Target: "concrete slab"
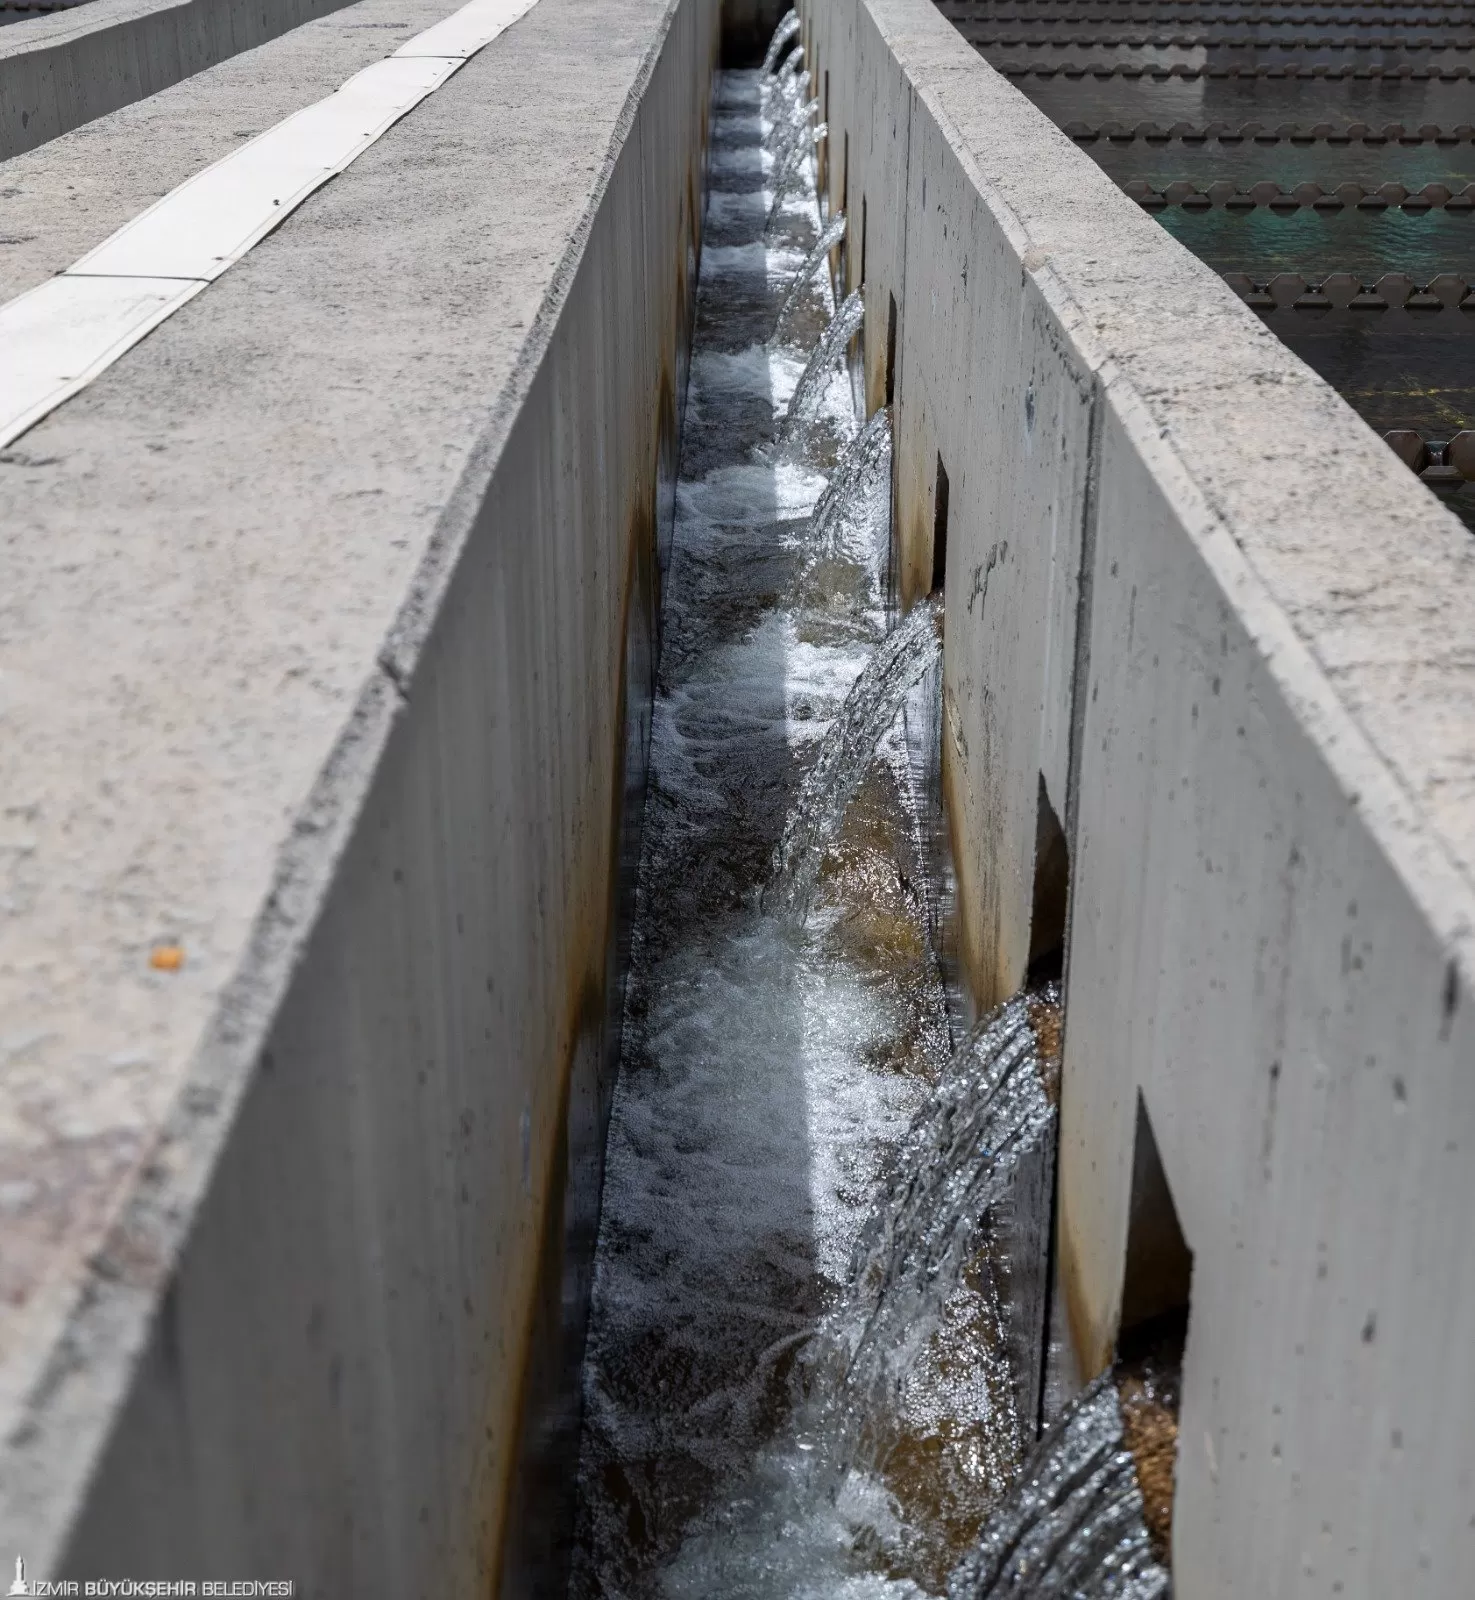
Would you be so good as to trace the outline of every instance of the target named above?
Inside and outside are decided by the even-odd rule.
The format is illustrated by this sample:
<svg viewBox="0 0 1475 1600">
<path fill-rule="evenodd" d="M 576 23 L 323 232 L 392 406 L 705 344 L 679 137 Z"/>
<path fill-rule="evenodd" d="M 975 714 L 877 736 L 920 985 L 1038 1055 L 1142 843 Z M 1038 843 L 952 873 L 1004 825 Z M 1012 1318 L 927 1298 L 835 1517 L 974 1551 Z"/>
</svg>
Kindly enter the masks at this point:
<svg viewBox="0 0 1475 1600">
<path fill-rule="evenodd" d="M 8 300 L 66 268 L 176 186 L 289 115 L 334 92 L 355 73 L 381 59 L 455 9 L 450 0 L 362 0 L 248 51 L 0 165 L 0 187 L 4 193 L 5 234 L 0 240 L 0 300 Z"/>
<path fill-rule="evenodd" d="M 483 1591 L 497 1570 L 539 1271 L 559 1249 L 571 1097 L 598 1097 L 624 777 L 639 766 L 624 737 L 648 681 L 658 487 L 673 435 L 715 8 L 643 1 L 545 0 L 223 278 L 0 459 L 0 677 L 7 914 L 0 926 L 0 1012 L 6 1019 L 0 1177 L 8 1247 L 0 1329 L 0 1542 L 26 1551 L 34 1574 L 205 1575 L 205 1562 L 281 1565 L 306 1593 Z M 197 117 L 201 154 L 428 20 L 372 1 L 322 28 L 288 89 L 265 63 L 241 60 L 86 131 L 147 192 L 179 170 L 145 153 Z M 45 211 L 15 284 L 114 219 L 120 203 L 95 191 L 46 234 Z"/>
<path fill-rule="evenodd" d="M 949 471 L 944 741 L 964 923 L 984 930 L 965 967 L 981 1005 L 1022 979 L 1029 945 L 1037 783 L 1058 784 L 1065 733 L 1071 878 L 1058 1243 L 1077 1353 L 1088 1376 L 1111 1358 L 1121 1312 L 1138 1096 L 1145 1104 L 1195 1267 L 1177 1479 L 1174 1592 L 1186 1595 L 1455 1594 L 1470 1564 L 1471 1396 L 1458 1352 L 1475 1336 L 1466 1244 L 1455 1223 L 1475 1202 L 1465 1151 L 1475 1133 L 1470 992 L 1475 970 L 1475 546 L 1341 400 L 970 48 L 926 0 L 854 0 L 803 7 L 817 72 L 830 74 L 830 153 L 848 151 L 850 205 L 866 207 L 868 241 L 867 361 L 874 404 L 890 298 L 896 297 L 898 559 L 907 598 L 930 582 L 938 457 Z"/>
</svg>

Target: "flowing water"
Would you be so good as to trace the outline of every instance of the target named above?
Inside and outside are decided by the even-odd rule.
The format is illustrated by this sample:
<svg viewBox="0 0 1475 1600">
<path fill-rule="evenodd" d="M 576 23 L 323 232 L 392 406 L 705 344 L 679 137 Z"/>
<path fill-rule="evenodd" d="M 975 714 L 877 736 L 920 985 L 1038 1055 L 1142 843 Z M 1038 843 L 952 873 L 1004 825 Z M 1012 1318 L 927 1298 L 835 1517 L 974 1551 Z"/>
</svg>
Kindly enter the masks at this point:
<svg viewBox="0 0 1475 1600">
<path fill-rule="evenodd" d="M 845 449 L 813 510 L 810 527 L 811 560 L 836 559 L 859 553 L 876 560 L 878 572 L 887 555 L 891 508 L 892 433 L 890 411 L 884 408 L 876 413 Z"/>
<path fill-rule="evenodd" d="M 803 46 L 797 46 L 783 61 L 772 75 L 772 86 L 781 90 L 797 78 L 804 55 Z"/>
<path fill-rule="evenodd" d="M 897 718 L 907 694 L 935 664 L 940 654 L 940 606 L 930 599 L 922 603 L 877 646 L 824 735 L 817 754 L 801 784 L 775 854 L 773 880 L 764 892 L 764 903 L 775 910 L 807 914 L 821 864 L 865 775 L 872 755 Z"/>
<path fill-rule="evenodd" d="M 1008 1500 L 988 1526 L 977 1550 L 958 1565 L 949 1587 L 949 1600 L 1160 1600 L 1170 1592 L 1169 1575 L 1154 1557 L 1144 1519 L 1135 1461 L 1125 1440 L 1121 1402 L 1110 1373 L 1093 1382 L 1048 1430 L 1029 1457 Z"/>
<path fill-rule="evenodd" d="M 723 73 L 712 126 L 711 179 L 671 556 L 663 589 L 663 640 L 620 1072 L 611 1120 L 585 1373 L 573 1594 L 590 1597 L 901 1597 L 944 1594 L 954 1571 L 997 1582 L 977 1544 L 991 1517 L 1024 1518 L 1010 1497 L 1032 1430 L 1021 1417 L 1012 1365 L 1007 1273 L 993 1228 L 1014 1162 L 1050 1135 L 1058 994 L 1018 996 L 954 1044 L 949 1000 L 929 937 L 928 859 L 900 706 L 939 658 L 940 601 L 926 601 L 889 633 L 882 589 L 891 443 L 885 414 L 858 431 L 843 350 L 857 327 L 858 294 L 837 311 L 822 264 L 844 221 L 820 216 L 810 164 L 771 230 L 773 151 L 805 102 L 797 46 L 779 74 Z M 781 418 L 804 417 L 785 450 L 771 448 Z"/>
<path fill-rule="evenodd" d="M 777 176 L 766 226 L 771 230 L 783 211 L 790 197 L 800 185 L 808 165 L 809 147 L 818 145 L 828 134 L 828 123 L 820 122 L 804 137 L 802 133 L 790 146 Z"/>
<path fill-rule="evenodd" d="M 801 25 L 798 14 L 791 10 L 781 21 L 773 34 L 763 60 L 761 70 L 763 74 L 771 73 L 777 64 L 779 56 L 786 44 L 799 33 Z"/>
<path fill-rule="evenodd" d="M 1052 1067 L 1039 1048 L 1038 1012 L 1059 1006 L 1054 984 L 1016 997 L 993 1013 L 968 1034 L 909 1132 L 886 1192 L 861 1233 L 851 1265 L 845 1300 L 824 1326 L 809 1359 L 832 1370 L 834 1383 L 864 1427 L 902 1385 L 932 1333 L 943 1300 L 958 1285 L 985 1235 L 989 1213 L 1008 1197 L 1009 1176 L 1021 1158 L 1054 1132 L 1054 1109 L 1049 1098 Z"/>
<path fill-rule="evenodd" d="M 820 102 L 814 98 L 803 99 L 790 85 L 786 84 L 781 88 L 776 85 L 767 95 L 765 108 L 770 124 L 762 137 L 763 144 L 773 153 L 788 150 L 820 109 Z"/>
<path fill-rule="evenodd" d="M 847 347 L 863 326 L 865 310 L 862 292 L 855 291 L 839 306 L 822 334 L 793 391 L 780 428 L 780 438 L 787 443 L 793 441 L 799 431 L 812 425 L 826 397 L 835 366 L 842 358 Z"/>
<path fill-rule="evenodd" d="M 770 150 L 777 162 L 781 162 L 808 131 L 808 123 L 820 110 L 820 101 L 812 98 L 796 107 L 792 114 L 776 123 L 774 132 L 767 142 Z"/>
<path fill-rule="evenodd" d="M 841 214 L 831 219 L 820 231 L 816 240 L 793 275 L 776 319 L 775 338 L 784 332 L 794 308 L 811 292 L 813 279 L 825 263 L 830 252 L 842 242 L 846 235 L 846 218 Z"/>
</svg>

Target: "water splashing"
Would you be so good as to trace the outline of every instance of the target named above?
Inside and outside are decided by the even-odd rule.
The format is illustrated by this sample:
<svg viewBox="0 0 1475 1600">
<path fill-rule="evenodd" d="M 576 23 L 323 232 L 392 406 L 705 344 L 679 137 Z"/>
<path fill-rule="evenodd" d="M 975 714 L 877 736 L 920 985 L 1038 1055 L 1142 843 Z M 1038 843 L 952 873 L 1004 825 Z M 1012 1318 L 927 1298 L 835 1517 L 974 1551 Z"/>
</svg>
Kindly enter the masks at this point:
<svg viewBox="0 0 1475 1600">
<path fill-rule="evenodd" d="M 926 868 L 904 750 L 893 736 L 851 807 L 822 910 L 802 930 L 753 906 L 810 757 L 885 629 L 883 598 L 865 571 L 836 571 L 833 594 L 803 575 L 803 537 L 830 458 L 856 427 L 838 408 L 814 447 L 754 461 L 751 447 L 771 438 L 803 356 L 766 343 L 780 291 L 814 237 L 814 189 L 786 209 L 796 233 L 765 246 L 761 140 L 771 118 L 755 73 L 722 76 L 711 142 L 741 196 L 703 253 L 669 568 L 662 586 L 661 691 L 652 709 L 650 777 L 619 1075 L 610 1125 L 586 1370 L 574 1596 L 656 1600 L 673 1595 L 900 1599 L 902 1590 L 856 1552 L 832 1501 L 811 1497 L 789 1426 L 793 1361 L 843 1284 L 852 1246 L 945 1048 L 947 999 L 927 946 L 921 886 Z M 734 1528 L 756 1469 L 776 1453 L 769 1522 Z M 789 332 L 812 340 L 830 309 L 828 283 L 815 282 Z M 865 1503 L 886 1521 L 885 1490 Z"/>
<path fill-rule="evenodd" d="M 1039 993 L 1007 1002 L 949 1058 L 949 1001 L 927 933 L 927 857 L 898 709 L 940 657 L 941 599 L 927 600 L 888 636 L 876 576 L 851 558 L 864 536 L 887 532 L 890 417 L 873 417 L 823 484 L 821 464 L 854 427 L 834 406 L 805 429 L 859 320 L 859 295 L 839 307 L 790 402 L 793 448 L 772 449 L 776 410 L 797 366 L 798 343 L 762 342 L 773 282 L 793 263 L 798 237 L 766 245 L 764 163 L 779 172 L 794 147 L 807 159 L 815 111 L 797 49 L 780 75 L 725 74 L 713 142 L 747 183 L 703 263 L 670 570 L 663 600 L 662 692 L 652 712 L 650 787 L 619 1077 L 611 1123 L 589 1339 L 574 1597 L 922 1600 L 955 1582 L 955 1600 L 1064 1594 L 1028 1587 L 1033 1575 L 1081 1574 L 1061 1553 L 1072 1538 L 1131 1581 L 1149 1577 L 1114 1478 L 1079 1515 L 1057 1494 L 1032 1520 L 1014 1483 L 1033 1410 L 1011 1363 L 1016 1320 L 1008 1247 L 1021 1185 L 1048 1153 L 1054 1116 Z M 806 293 L 846 226 L 836 215 L 793 281 L 778 326 L 801 304 L 807 330 L 831 297 Z M 804 210 L 791 200 L 785 218 L 807 237 L 818 198 L 799 159 Z M 1163 1587 L 1126 1590 L 1129 1600 L 1161 1600 Z M 773 875 L 757 907 L 751 890 L 768 867 Z"/>
<path fill-rule="evenodd" d="M 795 76 L 800 63 L 805 58 L 802 42 L 789 54 L 773 76 L 777 82 L 781 84 Z"/>
<path fill-rule="evenodd" d="M 793 142 L 775 175 L 774 196 L 768 215 L 767 228 L 772 227 L 792 191 L 806 174 L 810 149 L 828 136 L 828 124 L 822 122 L 812 129 L 806 138 L 802 135 Z"/>
<path fill-rule="evenodd" d="M 815 244 L 803 261 L 791 283 L 779 313 L 775 329 L 775 335 L 782 328 L 801 298 L 811 280 L 825 262 L 830 251 L 843 241 L 846 235 L 846 219 L 843 213 L 838 213 L 826 225 Z"/>
<path fill-rule="evenodd" d="M 790 111 L 805 100 L 813 78 L 808 68 L 795 73 L 775 75 L 766 91 L 766 105 L 776 98 L 788 106 Z M 803 52 L 796 51 L 791 59 L 799 57 Z"/>
<path fill-rule="evenodd" d="M 771 38 L 762 63 L 763 74 L 771 74 L 777 64 L 779 55 L 784 45 L 800 31 L 801 23 L 796 11 L 790 9 L 780 21 Z"/>
<path fill-rule="evenodd" d="M 1057 985 L 1012 997 L 967 1036 L 898 1147 L 892 1176 L 859 1234 L 839 1297 L 799 1360 L 792 1422 L 723 1517 L 684 1549 L 663 1584 L 666 1596 L 751 1596 L 758 1600 L 863 1594 L 910 1600 L 942 1590 L 961 1558 L 975 1558 L 981 1532 L 1008 1496 L 1024 1450 L 1024 1434 L 1013 1409 L 998 1299 L 969 1279 L 990 1244 L 988 1211 L 1007 1200 L 1019 1159 L 1052 1128 L 1053 1037 L 1058 1015 Z"/>
<path fill-rule="evenodd" d="M 797 430 L 813 424 L 823 401 L 825 387 L 851 339 L 859 332 L 864 320 L 864 298 L 858 289 L 847 297 L 836 311 L 817 343 L 792 393 L 779 433 L 780 441 L 792 440 Z"/>
<path fill-rule="evenodd" d="M 816 505 L 810 521 L 810 562 L 851 557 L 870 559 L 883 548 L 889 534 L 892 457 L 892 429 L 889 409 L 881 408 L 846 447 Z"/>
<path fill-rule="evenodd" d="M 941 600 L 930 596 L 882 641 L 851 688 L 840 711 L 823 738 L 817 758 L 805 778 L 774 855 L 774 874 L 763 895 L 764 906 L 800 916 L 806 915 L 823 856 L 836 835 L 846 809 L 859 788 L 879 742 L 898 715 L 905 696 L 935 664 L 941 653 Z"/>
<path fill-rule="evenodd" d="M 1059 1007 L 1058 985 L 1015 995 L 971 1030 L 949 1064 L 929 1103 L 916 1118 L 898 1157 L 898 1173 L 857 1242 L 851 1268 L 849 1301 L 829 1321 L 822 1341 L 831 1346 L 821 1362 L 839 1363 L 840 1387 L 863 1414 L 884 1408 L 932 1333 L 943 1303 L 983 1241 L 986 1216 L 1006 1198 L 1019 1162 L 1053 1132 L 1055 1115 L 1051 1101 L 1053 1065 L 1043 1057 L 1034 1019 L 1040 1007 Z"/>
<path fill-rule="evenodd" d="M 1152 1553 L 1133 1456 L 1125 1445 L 1121 1405 L 1110 1373 L 1093 1382 L 1048 1430 L 1027 1459 L 1015 1488 L 984 1530 L 977 1549 L 960 1563 L 949 1584 L 949 1600 L 1163 1600 L 1171 1591 L 1170 1577 Z"/>
<path fill-rule="evenodd" d="M 812 78 L 810 72 L 806 68 L 788 77 L 774 76 L 766 81 L 760 95 L 761 110 L 771 124 L 781 123 L 793 115 L 797 109 L 809 101 Z"/>
<path fill-rule="evenodd" d="M 796 143 L 801 141 L 807 130 L 808 121 L 817 114 L 820 104 L 819 99 L 811 98 L 795 106 L 791 111 L 777 116 L 773 122 L 766 140 L 767 145 L 774 157 L 776 170 L 780 169 Z"/>
</svg>

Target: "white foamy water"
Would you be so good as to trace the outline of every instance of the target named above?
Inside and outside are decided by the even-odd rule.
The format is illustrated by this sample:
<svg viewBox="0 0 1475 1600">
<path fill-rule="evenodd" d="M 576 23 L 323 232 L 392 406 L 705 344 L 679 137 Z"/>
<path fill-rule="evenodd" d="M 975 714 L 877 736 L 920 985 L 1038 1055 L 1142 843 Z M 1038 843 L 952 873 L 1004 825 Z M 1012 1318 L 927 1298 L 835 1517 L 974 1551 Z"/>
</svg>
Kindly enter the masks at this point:
<svg viewBox="0 0 1475 1600">
<path fill-rule="evenodd" d="M 835 304 L 824 272 L 809 277 L 776 339 L 774 318 L 822 231 L 811 177 L 767 238 L 763 163 L 745 158 L 771 128 L 757 74 L 726 75 L 712 142 L 725 185 L 709 201 L 671 560 L 663 602 L 663 646 L 620 1076 L 611 1119 L 585 1378 L 575 1595 L 813 1597 L 895 1600 L 940 1590 L 949 1551 L 971 1537 L 999 1488 L 997 1306 L 990 1283 L 968 1278 L 961 1251 L 911 1367 L 883 1398 L 885 1451 L 865 1453 L 842 1403 L 821 1396 L 805 1364 L 855 1303 L 857 1265 L 894 1195 L 899 1152 L 915 1143 L 950 1055 L 947 1000 L 927 938 L 926 865 L 904 740 L 878 721 L 817 848 L 808 920 L 764 914 L 759 895 L 809 773 L 887 631 L 873 552 L 831 534 L 817 562 L 810 516 L 858 428 L 838 338 L 830 374 L 814 374 L 803 439 L 783 454 L 769 444 Z"/>
</svg>

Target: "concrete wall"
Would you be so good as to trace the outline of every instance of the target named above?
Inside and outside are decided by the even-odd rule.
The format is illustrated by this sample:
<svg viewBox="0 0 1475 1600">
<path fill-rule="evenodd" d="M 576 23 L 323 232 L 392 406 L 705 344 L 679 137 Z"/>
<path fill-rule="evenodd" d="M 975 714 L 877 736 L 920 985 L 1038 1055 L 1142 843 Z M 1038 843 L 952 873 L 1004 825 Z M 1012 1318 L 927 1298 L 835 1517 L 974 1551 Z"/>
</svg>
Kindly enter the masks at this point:
<svg viewBox="0 0 1475 1600">
<path fill-rule="evenodd" d="M 1175 1589 L 1180 1596 L 1460 1594 L 1475 1560 L 1475 1396 L 1463 1352 L 1475 1339 L 1475 1277 L 1464 1219 L 1475 1205 L 1475 1019 L 1469 998 L 1475 914 L 1475 554 L 1467 536 L 1324 385 L 960 39 L 926 0 L 831 0 L 802 7 L 819 83 L 829 82 L 829 186 L 864 236 L 868 396 L 882 399 L 889 301 L 896 298 L 897 587 L 908 603 L 929 585 L 938 456 L 950 481 L 942 762 L 957 861 L 962 964 L 980 1008 L 1022 981 L 1028 952 L 1039 780 L 1064 819 L 1073 867 L 1057 1224 L 1062 1290 L 1081 1371 L 1109 1361 L 1120 1317 L 1138 1095 L 1146 1106 L 1194 1265 L 1174 1523 Z"/>
<path fill-rule="evenodd" d="M 0 32 L 0 160 L 34 148 L 59 135 L 137 101 L 316 18 L 341 8 L 345 0 L 150 0 L 90 0 L 86 5 L 12 24 Z"/>
<path fill-rule="evenodd" d="M 544 0 L 219 281 L 0 461 L 4 578 L 0 770 L 10 916 L 0 927 L 7 1094 L 0 1149 L 7 1260 L 0 1332 L 0 1549 L 26 1555 L 32 1577 L 290 1577 L 305 1595 L 480 1595 L 556 1589 L 557 1516 L 534 1522 L 511 1489 L 563 1476 L 619 998 L 620 880 L 640 802 L 663 523 L 668 516 L 718 17 L 707 0 Z M 179 971 L 150 966 L 159 940 L 184 949 Z M 224 94 L 213 115 L 234 127 L 244 102 Z"/>
</svg>

